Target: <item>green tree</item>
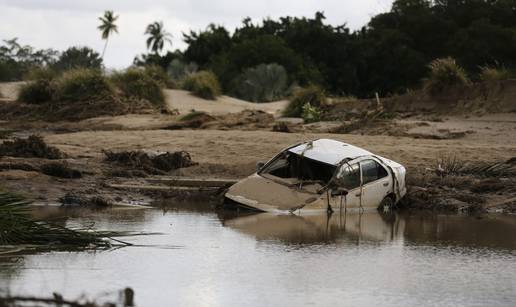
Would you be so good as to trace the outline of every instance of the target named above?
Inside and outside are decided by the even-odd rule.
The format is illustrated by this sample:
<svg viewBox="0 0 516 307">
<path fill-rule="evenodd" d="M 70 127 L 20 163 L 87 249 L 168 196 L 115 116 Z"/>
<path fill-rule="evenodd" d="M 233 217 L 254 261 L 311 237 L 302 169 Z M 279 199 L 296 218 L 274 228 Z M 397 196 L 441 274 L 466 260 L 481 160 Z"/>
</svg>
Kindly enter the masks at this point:
<svg viewBox="0 0 516 307">
<path fill-rule="evenodd" d="M 100 69 L 102 66 L 102 59 L 98 53 L 92 49 L 88 47 L 70 47 L 62 53 L 59 57 L 57 61 L 53 66 L 57 71 L 61 71 L 68 70 L 75 68 L 87 68 Z"/>
<path fill-rule="evenodd" d="M 112 33 L 118 33 L 118 28 L 116 24 L 115 23 L 119 16 L 115 16 L 113 12 L 114 11 L 109 10 L 104 12 L 104 15 L 98 18 L 101 22 L 101 25 L 98 26 L 98 28 L 101 32 L 101 36 L 104 41 L 105 39 L 105 44 L 103 50 L 101 58 L 103 59 L 107 47 L 108 41 L 109 38 Z"/>
<path fill-rule="evenodd" d="M 155 55 L 159 55 L 160 52 L 163 48 L 166 41 L 171 45 L 172 45 L 171 37 L 173 36 L 165 30 L 162 21 L 156 22 L 148 25 L 144 33 L 149 36 L 146 41 L 147 49 L 150 49 Z"/>
</svg>

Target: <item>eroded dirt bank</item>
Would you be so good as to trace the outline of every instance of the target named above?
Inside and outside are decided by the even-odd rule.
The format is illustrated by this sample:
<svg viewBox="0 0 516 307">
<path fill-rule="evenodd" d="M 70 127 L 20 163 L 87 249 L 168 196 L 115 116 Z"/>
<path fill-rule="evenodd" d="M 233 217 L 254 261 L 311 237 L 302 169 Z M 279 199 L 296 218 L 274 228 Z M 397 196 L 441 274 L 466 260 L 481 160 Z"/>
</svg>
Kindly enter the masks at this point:
<svg viewBox="0 0 516 307">
<path fill-rule="evenodd" d="M 136 175 L 132 178 L 117 177 L 111 165 L 105 161 L 104 151 L 146 150 L 163 152 L 188 151 L 196 165 L 172 171 L 169 175 L 199 178 L 242 178 L 254 172 L 257 161 L 264 161 L 288 145 L 307 140 L 319 138 L 332 138 L 359 146 L 402 163 L 408 167 L 409 182 L 416 186 L 411 201 L 420 202 L 420 207 L 448 211 L 484 211 L 490 207 L 507 212 L 514 210 L 514 199 L 516 192 L 514 178 L 507 180 L 469 176 L 448 176 L 444 178 L 435 177 L 435 171 L 439 157 L 458 157 L 463 162 L 484 164 L 506 161 L 516 156 L 516 144 L 509 133 L 503 133 L 496 137 L 489 136 L 483 137 L 481 133 L 459 139 L 449 140 L 419 139 L 405 137 L 329 134 L 306 134 L 259 131 L 181 130 L 136 130 L 132 131 L 90 131 L 56 134 L 43 133 L 46 142 L 67 154 L 65 160 L 68 165 L 83 172 L 82 178 L 70 179 L 57 178 L 30 170 L 17 169 L 0 171 L 0 179 L 6 188 L 26 192 L 42 203 L 60 203 L 66 194 L 99 195 L 115 201 L 125 202 L 150 200 L 149 196 L 138 192 L 112 189 L 107 184 L 130 182 L 137 183 L 145 180 Z M 40 159 L 18 158 L 2 158 L 3 162 L 23 162 L 35 164 L 41 163 Z"/>
</svg>

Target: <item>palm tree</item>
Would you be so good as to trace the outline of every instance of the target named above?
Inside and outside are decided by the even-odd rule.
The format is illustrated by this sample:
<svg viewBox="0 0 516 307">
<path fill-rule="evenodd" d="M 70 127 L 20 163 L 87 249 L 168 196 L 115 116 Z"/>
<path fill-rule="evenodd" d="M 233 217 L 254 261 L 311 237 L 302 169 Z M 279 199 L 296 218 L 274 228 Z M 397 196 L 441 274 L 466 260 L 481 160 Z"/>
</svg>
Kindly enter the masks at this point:
<svg viewBox="0 0 516 307">
<path fill-rule="evenodd" d="M 116 32 L 114 33 L 118 33 L 117 25 L 115 23 L 119 16 L 114 16 L 114 15 L 113 11 L 107 10 L 109 11 L 105 11 L 103 16 L 98 18 L 101 22 L 102 23 L 98 27 L 102 34 L 102 39 L 106 40 L 105 45 L 101 57 L 103 58 L 105 53 L 108 42 L 108 39 L 111 33 Z"/>
<path fill-rule="evenodd" d="M 145 34 L 149 35 L 146 41 L 147 48 L 152 50 L 157 56 L 162 49 L 163 49 L 165 41 L 172 45 L 171 39 L 172 35 L 164 30 L 163 22 L 155 22 L 148 25 L 146 29 Z"/>
</svg>

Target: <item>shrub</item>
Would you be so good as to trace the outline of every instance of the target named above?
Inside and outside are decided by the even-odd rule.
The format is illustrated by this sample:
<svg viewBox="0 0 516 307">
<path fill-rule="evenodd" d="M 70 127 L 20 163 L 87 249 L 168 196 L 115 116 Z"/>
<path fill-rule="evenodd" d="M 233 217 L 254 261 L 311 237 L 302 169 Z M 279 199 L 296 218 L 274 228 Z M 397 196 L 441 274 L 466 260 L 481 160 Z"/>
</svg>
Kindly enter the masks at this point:
<svg viewBox="0 0 516 307">
<path fill-rule="evenodd" d="M 320 121 L 321 117 L 321 112 L 318 107 L 313 106 L 309 103 L 306 103 L 303 107 L 302 117 L 305 123 L 309 123 L 316 122 Z"/>
<path fill-rule="evenodd" d="M 303 88 L 296 90 L 291 98 L 289 103 L 283 113 L 284 116 L 289 117 L 302 117 L 303 112 L 303 108 L 308 102 L 311 107 L 315 107 L 318 108 L 325 105 L 326 102 L 326 98 L 322 89 L 317 86 L 313 85 L 306 88 Z"/>
<path fill-rule="evenodd" d="M 175 84 L 174 83 L 166 72 L 162 67 L 155 65 L 148 65 L 150 66 L 145 66 L 144 71 L 149 77 L 157 82 L 162 86 L 160 87 L 169 88 L 174 88 Z"/>
<path fill-rule="evenodd" d="M 148 71 L 136 68 L 129 68 L 124 72 L 115 74 L 112 79 L 116 86 L 122 91 L 125 96 L 140 99 L 146 100 L 156 106 L 162 106 L 164 103 L 164 96 L 161 87 L 161 83 L 151 77 L 151 73 Z"/>
<path fill-rule="evenodd" d="M 114 88 L 106 77 L 105 78 L 99 70 L 81 68 L 68 71 L 64 73 L 55 80 L 55 93 L 53 98 L 58 101 L 83 101 L 94 100 L 108 97 L 114 95 Z"/>
<path fill-rule="evenodd" d="M 221 90 L 219 82 L 216 76 L 213 72 L 207 71 L 201 71 L 187 76 L 183 82 L 183 89 L 193 92 L 196 95 L 202 98 L 215 100 L 217 96 L 221 95 Z"/>
<path fill-rule="evenodd" d="M 198 66 L 194 63 L 188 63 L 188 64 L 178 59 L 174 59 L 169 65 L 167 69 L 167 72 L 170 77 L 176 80 L 178 80 L 182 79 L 187 76 L 194 73 L 198 71 Z"/>
<path fill-rule="evenodd" d="M 499 68 L 486 66 L 481 68 L 480 76 L 480 80 L 485 81 L 489 81 L 506 80 L 510 78 L 510 72 L 505 68 L 503 67 Z"/>
<path fill-rule="evenodd" d="M 465 85 L 469 83 L 469 80 L 466 73 L 463 68 L 459 66 L 453 58 L 448 57 L 448 58 L 437 59 L 431 62 L 428 67 L 430 68 L 430 74 L 429 78 L 425 80 L 425 91 L 431 94 L 437 94 L 451 87 L 456 86 Z"/>
<path fill-rule="evenodd" d="M 257 102 L 266 102 L 276 100 L 284 97 L 287 87 L 287 72 L 283 66 L 276 64 L 261 64 L 253 68 L 248 69 L 233 81 L 234 85 L 233 91 L 236 97 L 250 101 Z"/>
<path fill-rule="evenodd" d="M 29 82 L 21 86 L 20 90 L 18 94 L 18 101 L 19 101 L 31 104 L 39 104 L 47 102 L 52 99 L 53 91 L 52 84 L 51 80 L 47 79 L 39 79 L 34 81 Z"/>
<path fill-rule="evenodd" d="M 49 67 L 36 67 L 32 69 L 28 72 L 28 73 L 24 75 L 24 80 L 42 80 L 40 79 L 50 80 L 54 79 L 57 75 L 57 72 L 53 69 Z"/>
</svg>

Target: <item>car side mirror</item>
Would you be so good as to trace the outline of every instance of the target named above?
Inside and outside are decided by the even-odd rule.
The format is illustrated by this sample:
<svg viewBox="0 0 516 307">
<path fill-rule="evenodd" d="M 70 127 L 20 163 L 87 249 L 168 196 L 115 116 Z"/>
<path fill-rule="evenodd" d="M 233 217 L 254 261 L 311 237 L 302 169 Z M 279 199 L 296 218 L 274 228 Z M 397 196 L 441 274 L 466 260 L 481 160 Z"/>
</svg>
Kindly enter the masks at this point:
<svg viewBox="0 0 516 307">
<path fill-rule="evenodd" d="M 346 196 L 348 193 L 348 191 L 344 189 L 332 189 L 331 191 L 331 195 L 332 197 L 341 196 Z"/>
<path fill-rule="evenodd" d="M 265 164 L 264 162 L 257 162 L 256 165 L 256 170 L 257 172 L 261 170 Z"/>
</svg>

